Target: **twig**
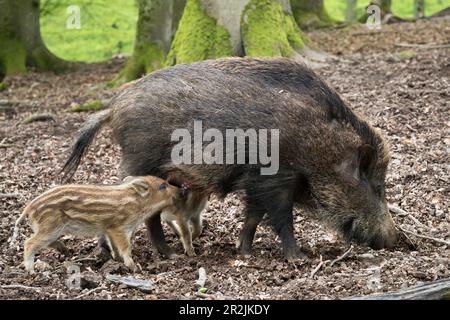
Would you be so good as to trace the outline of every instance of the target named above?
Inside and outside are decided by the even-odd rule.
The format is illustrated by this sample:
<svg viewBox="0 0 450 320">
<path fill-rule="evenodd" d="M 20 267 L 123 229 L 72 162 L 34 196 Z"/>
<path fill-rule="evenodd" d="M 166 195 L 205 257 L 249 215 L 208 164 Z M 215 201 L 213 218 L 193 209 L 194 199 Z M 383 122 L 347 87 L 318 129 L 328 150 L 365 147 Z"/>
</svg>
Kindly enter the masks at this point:
<svg viewBox="0 0 450 320">
<path fill-rule="evenodd" d="M 81 262 L 90 261 L 96 262 L 100 261 L 96 258 L 95 258 L 83 257 L 85 258 L 74 259 L 76 260 L 72 260 L 70 261 L 75 263 L 77 262 Z"/>
<path fill-rule="evenodd" d="M 400 43 L 395 43 L 394 45 L 395 47 L 408 48 L 427 49 L 437 49 L 450 48 L 450 44 L 434 45 L 429 44 L 429 45 L 414 44 Z"/>
<path fill-rule="evenodd" d="M 354 246 L 352 244 L 349 249 L 340 256 L 335 259 L 330 263 L 330 267 L 331 267 L 337 262 L 342 260 L 346 257 L 347 257 L 349 253 L 353 250 Z"/>
<path fill-rule="evenodd" d="M 409 247 L 415 250 L 416 250 L 418 246 L 416 244 L 405 232 L 396 226 L 405 238 L 407 240 Z"/>
<path fill-rule="evenodd" d="M 74 299 L 79 299 L 88 295 L 96 291 L 102 290 L 106 290 L 108 288 L 104 287 L 99 287 L 92 289 L 82 294 L 75 297 Z"/>
<path fill-rule="evenodd" d="M 417 237 L 426 239 L 435 241 L 436 242 L 444 244 L 448 246 L 450 246 L 450 241 L 448 241 L 441 239 L 425 235 L 418 234 L 412 231 L 406 229 L 400 226 L 397 226 L 399 229 L 405 233 L 408 233 Z"/>
<path fill-rule="evenodd" d="M 394 205 L 390 204 L 388 204 L 388 209 L 393 212 L 401 216 L 406 216 L 408 217 L 415 223 L 419 226 L 425 228 L 429 230 L 431 230 L 431 228 L 422 223 L 417 219 L 409 213 L 398 207 Z"/>
<path fill-rule="evenodd" d="M 38 121 L 46 121 L 51 120 L 56 122 L 57 120 L 56 115 L 52 113 L 39 113 L 37 114 L 33 114 L 26 118 L 22 121 L 23 124 L 27 124 Z"/>
<path fill-rule="evenodd" d="M 6 148 L 12 146 L 12 144 L 9 144 L 5 143 L 7 139 L 8 138 L 4 138 L 0 143 L 0 148 Z"/>
<path fill-rule="evenodd" d="M 319 263 L 313 271 L 311 272 L 310 277 L 311 278 L 315 277 L 314 276 L 320 269 L 324 264 L 329 262 L 329 260 L 323 261 L 322 259 L 322 255 L 320 255 L 320 261 Z"/>
<path fill-rule="evenodd" d="M 0 199 L 18 198 L 20 197 L 20 194 L 16 193 L 0 193 Z"/>
<path fill-rule="evenodd" d="M 13 284 L 15 285 L 1 285 L 0 288 L 7 289 L 18 289 L 33 290 L 39 292 L 41 291 L 41 288 L 33 287 L 26 286 L 18 284 Z"/>
</svg>

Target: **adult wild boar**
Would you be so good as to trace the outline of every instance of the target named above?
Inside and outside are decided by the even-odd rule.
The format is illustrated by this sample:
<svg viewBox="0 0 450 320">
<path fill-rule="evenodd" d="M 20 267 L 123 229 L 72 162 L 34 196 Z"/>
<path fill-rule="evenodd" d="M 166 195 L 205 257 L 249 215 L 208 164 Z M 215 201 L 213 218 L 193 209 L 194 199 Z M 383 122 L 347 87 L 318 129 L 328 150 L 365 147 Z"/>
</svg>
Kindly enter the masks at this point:
<svg viewBox="0 0 450 320">
<path fill-rule="evenodd" d="M 246 219 L 236 245 L 243 254 L 249 253 L 257 226 L 265 214 L 281 240 L 285 257 L 289 259 L 302 255 L 297 248 L 293 232 L 293 205 L 301 204 L 321 221 L 341 232 L 345 238 L 376 248 L 391 247 L 396 239 L 394 223 L 388 211 L 385 196 L 385 177 L 389 159 L 388 149 L 381 135 L 365 121 L 355 115 L 333 90 L 312 71 L 303 65 L 288 59 L 229 58 L 175 66 L 152 73 L 130 85 L 112 100 L 111 107 L 90 117 L 82 128 L 71 155 L 63 169 L 69 177 L 74 173 L 84 153 L 96 134 L 104 124 L 109 124 L 122 151 L 121 167 L 124 175 L 155 175 L 163 178 L 172 175 L 187 183 L 191 191 L 206 196 L 213 193 L 223 196 L 237 190 L 245 190 Z M 224 133 L 228 129 L 279 129 L 279 168 L 275 174 L 261 175 L 261 162 L 254 164 L 174 164 L 170 156 L 177 141 L 170 141 L 175 129 L 185 129 L 194 136 L 194 120 L 202 121 L 203 129 L 214 128 Z M 158 215 L 147 223 L 151 239 L 161 253 L 169 254 L 170 250 L 166 243 Z M 246 161 L 251 153 L 245 145 Z M 272 146 L 270 141 L 264 147 Z"/>
</svg>

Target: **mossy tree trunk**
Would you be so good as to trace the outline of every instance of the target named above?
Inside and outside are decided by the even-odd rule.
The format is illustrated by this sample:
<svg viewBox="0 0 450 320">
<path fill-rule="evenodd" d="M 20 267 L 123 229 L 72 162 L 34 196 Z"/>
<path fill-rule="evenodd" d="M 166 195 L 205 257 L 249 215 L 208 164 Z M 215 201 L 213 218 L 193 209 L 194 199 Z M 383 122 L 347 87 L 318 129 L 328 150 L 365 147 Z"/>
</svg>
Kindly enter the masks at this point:
<svg viewBox="0 0 450 320">
<path fill-rule="evenodd" d="M 296 53 L 296 49 L 301 49 L 304 44 L 302 34 L 293 17 L 289 0 L 187 0 L 186 7 L 170 51 L 166 64 L 172 65 L 228 56 L 292 56 Z"/>
<path fill-rule="evenodd" d="M 391 13 L 391 0 L 382 0 L 378 1 L 380 2 L 380 7 L 384 13 Z"/>
<path fill-rule="evenodd" d="M 112 83 L 114 85 L 118 85 L 136 79 L 145 74 L 161 68 L 170 49 L 173 35 L 176 30 L 185 5 L 185 0 L 138 0 L 139 12 L 134 49 L 133 53 L 124 68 Z"/>
<path fill-rule="evenodd" d="M 27 66 L 32 66 L 44 70 L 62 71 L 75 65 L 57 57 L 48 50 L 43 41 L 41 36 L 39 19 L 40 13 L 40 0 L 0 0 L 0 70 L 7 75 L 23 72 L 25 72 Z"/>
<path fill-rule="evenodd" d="M 352 22 L 356 21 L 356 10 L 357 0 L 347 0 L 346 13 L 346 22 Z"/>
<path fill-rule="evenodd" d="M 293 14 L 298 25 L 303 29 L 307 29 L 324 27 L 329 26 L 333 23 L 333 21 L 328 14 L 325 9 L 323 0 L 291 0 Z"/>
<path fill-rule="evenodd" d="M 423 0 L 415 0 L 414 3 L 414 15 L 415 19 L 419 19 L 424 17 L 425 7 L 425 1 Z"/>
</svg>

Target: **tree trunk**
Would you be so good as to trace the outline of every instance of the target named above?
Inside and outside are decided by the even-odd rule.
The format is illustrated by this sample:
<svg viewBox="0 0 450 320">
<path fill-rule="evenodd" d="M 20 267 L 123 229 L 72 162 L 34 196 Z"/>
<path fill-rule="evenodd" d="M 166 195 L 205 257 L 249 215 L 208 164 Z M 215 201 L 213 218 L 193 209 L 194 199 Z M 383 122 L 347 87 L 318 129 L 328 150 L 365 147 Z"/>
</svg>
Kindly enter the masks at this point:
<svg viewBox="0 0 450 320">
<path fill-rule="evenodd" d="M 167 60 L 167 65 L 171 65 L 227 56 L 291 56 L 295 55 L 295 50 L 303 47 L 302 35 L 293 18 L 289 0 L 187 0 L 187 4 Z"/>
<path fill-rule="evenodd" d="M 74 65 L 57 57 L 50 52 L 45 45 L 42 39 L 40 31 L 39 12 L 40 0 L 0 0 L 0 69 L 7 75 L 26 71 L 26 66 L 33 66 L 40 69 L 45 70 L 61 71 Z"/>
<path fill-rule="evenodd" d="M 357 0 L 347 0 L 346 13 L 346 21 L 349 22 L 354 22 L 356 19 L 356 10 Z"/>
<path fill-rule="evenodd" d="M 391 0 L 373 0 L 369 3 L 372 4 L 379 6 L 381 10 L 383 16 L 386 14 L 391 13 Z"/>
<path fill-rule="evenodd" d="M 380 0 L 380 7 L 385 14 L 387 13 L 391 13 L 391 0 Z"/>
<path fill-rule="evenodd" d="M 173 35 L 176 30 L 184 8 L 185 0 L 138 0 L 139 10 L 139 16 L 138 20 L 133 54 L 128 61 L 124 68 L 119 74 L 117 78 L 113 80 L 112 85 L 118 85 L 135 79 L 145 74 L 161 68 L 170 49 Z"/>
<path fill-rule="evenodd" d="M 333 21 L 332 20 L 327 13 L 325 9 L 323 0 L 291 0 L 293 14 L 298 25 L 303 29 L 307 29 L 325 27 L 331 25 Z"/>
<path fill-rule="evenodd" d="M 414 15 L 415 19 L 420 19 L 424 17 L 424 13 L 425 9 L 424 7 L 425 5 L 424 0 L 415 0 L 414 3 Z"/>
</svg>

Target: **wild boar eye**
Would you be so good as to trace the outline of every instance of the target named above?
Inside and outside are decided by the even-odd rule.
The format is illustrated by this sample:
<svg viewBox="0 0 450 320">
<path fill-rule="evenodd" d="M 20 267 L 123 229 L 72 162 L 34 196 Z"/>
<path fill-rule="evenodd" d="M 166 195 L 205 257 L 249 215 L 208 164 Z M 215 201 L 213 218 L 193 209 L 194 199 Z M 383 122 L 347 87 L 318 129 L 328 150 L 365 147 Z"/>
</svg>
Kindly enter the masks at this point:
<svg viewBox="0 0 450 320">
<path fill-rule="evenodd" d="M 378 186 L 375 188 L 375 192 L 377 196 L 381 198 L 384 197 L 384 192 L 385 194 L 384 187 L 382 186 Z"/>
<path fill-rule="evenodd" d="M 164 183 L 159 186 L 159 190 L 165 190 L 167 188 L 167 184 Z"/>
<path fill-rule="evenodd" d="M 368 188 L 369 186 L 369 184 L 367 180 L 365 179 L 361 179 L 360 183 L 360 187 L 361 186 L 364 188 Z"/>
</svg>

